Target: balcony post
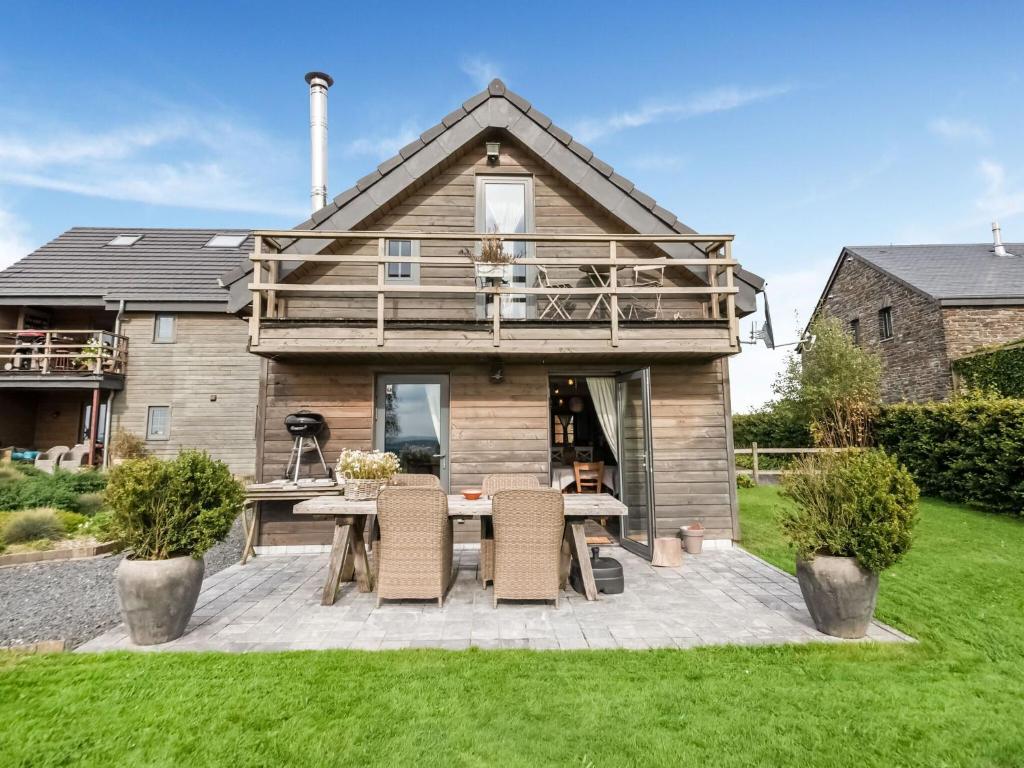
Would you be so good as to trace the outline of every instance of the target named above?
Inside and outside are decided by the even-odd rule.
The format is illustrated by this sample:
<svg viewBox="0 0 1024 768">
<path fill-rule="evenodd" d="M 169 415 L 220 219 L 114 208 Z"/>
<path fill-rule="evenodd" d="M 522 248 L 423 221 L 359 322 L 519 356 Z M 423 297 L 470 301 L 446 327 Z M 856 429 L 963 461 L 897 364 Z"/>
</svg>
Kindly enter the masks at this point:
<svg viewBox="0 0 1024 768">
<path fill-rule="evenodd" d="M 254 238 L 252 304 L 251 309 L 249 335 L 251 345 L 259 345 L 261 315 L 262 311 L 262 291 L 261 287 L 262 269 L 262 262 L 259 258 L 262 254 L 262 236 L 257 234 Z"/>
<path fill-rule="evenodd" d="M 378 238 L 377 288 L 377 346 L 383 346 L 385 342 L 384 328 L 385 310 L 385 293 L 384 293 L 386 270 L 385 258 L 386 250 L 386 242 L 385 238 Z"/>
<path fill-rule="evenodd" d="M 618 268 L 615 262 L 617 255 L 617 243 L 614 239 L 609 242 L 609 259 L 613 262 L 609 267 L 609 285 L 611 289 L 610 305 L 611 323 L 611 347 L 617 347 L 619 342 L 619 330 L 618 323 L 619 319 L 618 296 L 617 271 Z"/>
<path fill-rule="evenodd" d="M 720 319 L 720 295 L 717 291 L 717 265 L 708 264 L 708 280 L 711 291 L 711 313 L 712 319 L 716 320 Z M 713 260 L 715 251 L 708 251 L 708 258 Z"/>
<path fill-rule="evenodd" d="M 93 390 L 90 416 L 89 439 L 89 463 L 90 467 L 95 466 L 98 420 L 100 397 L 100 391 L 98 386 Z"/>
<path fill-rule="evenodd" d="M 495 288 L 493 307 L 493 326 L 492 342 L 495 347 L 500 346 L 500 321 L 502 306 L 501 295 L 501 287 Z"/>
<path fill-rule="evenodd" d="M 45 375 L 49 373 L 50 363 L 50 356 L 52 351 L 51 338 L 51 332 L 46 330 L 44 338 L 43 357 L 41 372 Z"/>
<path fill-rule="evenodd" d="M 726 295 L 726 314 L 729 325 L 731 346 L 738 347 L 739 343 L 739 330 L 738 321 L 736 315 L 735 298 L 735 294 L 731 292 Z M 730 289 L 734 288 L 734 271 L 733 267 L 730 263 L 726 268 L 726 287 Z M 725 244 L 725 256 L 728 261 L 732 262 L 732 253 L 731 242 L 727 241 Z"/>
</svg>

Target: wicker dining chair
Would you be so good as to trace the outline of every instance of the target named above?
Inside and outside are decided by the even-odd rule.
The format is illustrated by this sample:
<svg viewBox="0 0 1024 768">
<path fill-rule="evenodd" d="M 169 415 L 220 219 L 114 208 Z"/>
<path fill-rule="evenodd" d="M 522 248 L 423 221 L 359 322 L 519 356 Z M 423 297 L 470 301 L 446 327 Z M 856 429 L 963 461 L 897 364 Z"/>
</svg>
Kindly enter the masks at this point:
<svg viewBox="0 0 1024 768">
<path fill-rule="evenodd" d="M 492 514 L 494 534 L 494 570 L 493 599 L 495 608 L 499 599 L 532 600 L 553 600 L 559 606 L 562 548 L 565 522 L 563 495 L 555 489 L 536 490 L 508 490 L 499 492 L 492 498 Z"/>
<path fill-rule="evenodd" d="M 388 487 L 416 487 L 441 488 L 440 480 L 436 475 L 430 474 L 394 474 L 387 482 Z"/>
<path fill-rule="evenodd" d="M 377 606 L 384 599 L 436 599 L 440 607 L 452 579 L 453 549 L 453 528 L 448 513 L 447 497 L 439 488 L 401 487 L 383 489 L 377 499 L 377 515 L 381 538 L 374 550 L 377 575 Z"/>
<path fill-rule="evenodd" d="M 535 475 L 526 474 L 506 473 L 508 474 L 494 474 L 485 476 L 482 485 L 482 495 L 486 498 L 491 498 L 496 493 L 502 490 L 508 490 L 539 489 L 541 486 Z M 480 539 L 479 572 L 482 585 L 485 589 L 489 581 L 493 581 L 493 565 L 494 547 L 493 534 L 490 520 L 484 516 L 481 520 Z"/>
</svg>

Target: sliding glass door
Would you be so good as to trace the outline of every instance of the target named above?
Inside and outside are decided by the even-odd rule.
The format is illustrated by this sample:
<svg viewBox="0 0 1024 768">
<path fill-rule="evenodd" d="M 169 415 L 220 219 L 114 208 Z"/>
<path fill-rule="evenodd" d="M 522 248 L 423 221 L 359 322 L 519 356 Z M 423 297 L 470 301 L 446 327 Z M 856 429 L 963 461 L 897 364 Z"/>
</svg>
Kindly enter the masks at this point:
<svg viewBox="0 0 1024 768">
<path fill-rule="evenodd" d="M 622 521 L 621 544 L 626 548 L 650 559 L 655 528 L 654 520 L 653 466 L 650 409 L 650 373 L 648 368 L 618 376 L 616 382 L 617 404 L 618 408 L 619 476 L 620 499 L 628 507 L 628 514 Z"/>
<path fill-rule="evenodd" d="M 413 474 L 433 474 L 439 478 L 443 489 L 448 489 L 449 464 L 448 460 L 449 382 L 447 375 L 381 375 L 377 377 L 375 397 L 375 424 L 374 445 L 376 449 L 396 453 L 401 463 L 401 472 Z"/>
</svg>

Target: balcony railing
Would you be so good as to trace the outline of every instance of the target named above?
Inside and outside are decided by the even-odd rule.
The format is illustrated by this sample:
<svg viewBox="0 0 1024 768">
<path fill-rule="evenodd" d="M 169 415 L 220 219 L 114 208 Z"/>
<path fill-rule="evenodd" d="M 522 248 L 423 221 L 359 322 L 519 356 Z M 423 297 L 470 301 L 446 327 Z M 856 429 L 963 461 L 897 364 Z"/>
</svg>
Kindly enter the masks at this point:
<svg viewBox="0 0 1024 768">
<path fill-rule="evenodd" d="M 111 332 L 99 330 L 65 330 L 61 329 L 39 330 L 22 329 L 18 330 L 0 330 L 0 375 L 47 376 L 73 377 L 80 376 L 124 375 L 127 362 L 128 338 Z"/>
<path fill-rule="evenodd" d="M 739 346 L 734 270 L 739 264 L 731 258 L 732 235 L 544 234 L 487 234 L 398 231 L 293 231 L 260 230 L 254 232 L 253 273 L 250 343 L 259 346 L 261 326 L 268 321 L 307 319 L 311 316 L 291 311 L 290 300 L 337 299 L 336 307 L 355 307 L 358 300 L 367 300 L 365 321 L 375 322 L 377 346 L 384 347 L 387 336 L 386 302 L 388 298 L 441 300 L 461 297 L 476 307 L 475 321 L 487 320 L 493 347 L 501 346 L 503 324 L 532 320 L 551 324 L 568 323 L 606 324 L 610 346 L 618 347 L 620 324 L 635 325 L 644 321 L 718 321 L 729 330 L 730 346 Z M 520 251 L 511 266 L 524 268 L 515 282 L 481 276 L 474 268 L 474 257 L 460 253 L 466 245 L 471 252 L 483 239 L 496 237 Z M 414 263 L 424 275 L 431 268 L 458 269 L 458 279 L 439 279 L 417 282 L 388 282 L 388 264 Z M 285 262 L 329 270 L 322 280 L 281 281 L 281 264 Z M 652 246 L 686 246 L 687 258 L 623 256 L 625 250 L 647 249 Z M 446 255 L 390 256 L 387 251 L 388 240 L 417 241 L 424 249 Z M 303 240 L 334 241 L 336 251 L 361 243 L 364 253 L 301 253 Z M 529 302 L 532 311 L 513 314 L 501 308 Z M 575 270 L 576 280 L 558 279 L 568 269 Z M 585 257 L 565 255 L 574 248 L 589 252 Z M 705 276 L 702 281 L 680 274 L 688 270 Z M 562 254 L 547 253 L 561 247 Z"/>
</svg>

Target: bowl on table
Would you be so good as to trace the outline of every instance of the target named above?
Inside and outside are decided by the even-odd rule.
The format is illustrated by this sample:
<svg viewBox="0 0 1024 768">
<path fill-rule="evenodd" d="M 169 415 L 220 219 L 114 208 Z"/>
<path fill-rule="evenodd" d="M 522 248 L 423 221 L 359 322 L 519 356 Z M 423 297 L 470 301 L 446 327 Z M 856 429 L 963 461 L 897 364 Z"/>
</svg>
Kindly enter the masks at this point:
<svg viewBox="0 0 1024 768">
<path fill-rule="evenodd" d="M 462 490 L 462 494 L 466 500 L 470 500 L 471 501 L 480 499 L 482 493 L 482 489 L 478 488 L 467 488 Z"/>
</svg>

